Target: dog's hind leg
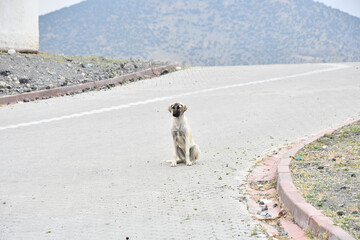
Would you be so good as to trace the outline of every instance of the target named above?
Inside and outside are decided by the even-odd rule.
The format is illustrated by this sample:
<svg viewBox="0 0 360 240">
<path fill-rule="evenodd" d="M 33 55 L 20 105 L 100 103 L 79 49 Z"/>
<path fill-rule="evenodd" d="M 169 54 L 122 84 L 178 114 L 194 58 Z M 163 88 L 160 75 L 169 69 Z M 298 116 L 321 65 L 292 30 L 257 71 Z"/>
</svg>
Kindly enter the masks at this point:
<svg viewBox="0 0 360 240">
<path fill-rule="evenodd" d="M 194 145 L 190 148 L 190 158 L 191 162 L 195 162 L 198 158 L 200 154 L 200 149 L 198 145 L 196 144 Z"/>
</svg>

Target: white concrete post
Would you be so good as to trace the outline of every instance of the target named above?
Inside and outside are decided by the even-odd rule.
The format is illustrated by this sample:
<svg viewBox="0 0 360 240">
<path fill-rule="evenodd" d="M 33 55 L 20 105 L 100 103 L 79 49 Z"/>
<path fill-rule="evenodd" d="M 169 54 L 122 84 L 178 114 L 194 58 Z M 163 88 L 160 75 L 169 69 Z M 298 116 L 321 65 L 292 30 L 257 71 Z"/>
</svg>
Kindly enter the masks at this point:
<svg viewBox="0 0 360 240">
<path fill-rule="evenodd" d="M 38 0 L 0 0 L 0 51 L 6 51 L 10 49 L 14 49 L 20 52 L 37 52 L 39 49 L 39 35 L 38 12 Z"/>
</svg>

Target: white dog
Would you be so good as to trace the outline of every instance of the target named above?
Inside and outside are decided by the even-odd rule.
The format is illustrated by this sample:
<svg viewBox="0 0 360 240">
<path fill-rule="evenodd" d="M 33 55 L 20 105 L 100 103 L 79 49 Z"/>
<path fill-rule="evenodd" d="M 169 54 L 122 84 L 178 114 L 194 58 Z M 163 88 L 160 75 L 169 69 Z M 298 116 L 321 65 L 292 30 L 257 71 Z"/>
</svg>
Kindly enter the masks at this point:
<svg viewBox="0 0 360 240">
<path fill-rule="evenodd" d="M 171 132 L 173 140 L 174 150 L 173 160 L 169 162 L 171 162 L 171 166 L 174 167 L 179 163 L 184 162 L 187 166 L 191 166 L 198 158 L 200 154 L 200 150 L 197 144 L 195 144 L 193 139 L 192 132 L 184 113 L 187 110 L 187 106 L 181 103 L 177 102 L 168 107 L 169 112 L 173 114 L 173 120 L 171 128 Z"/>
</svg>

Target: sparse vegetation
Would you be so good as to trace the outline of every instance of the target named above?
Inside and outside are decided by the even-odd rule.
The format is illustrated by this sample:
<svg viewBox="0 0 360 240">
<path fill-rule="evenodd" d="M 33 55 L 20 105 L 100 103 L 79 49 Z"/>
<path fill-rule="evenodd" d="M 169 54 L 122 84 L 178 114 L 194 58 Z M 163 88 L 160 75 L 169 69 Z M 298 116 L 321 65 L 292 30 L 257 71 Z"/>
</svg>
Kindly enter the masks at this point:
<svg viewBox="0 0 360 240">
<path fill-rule="evenodd" d="M 258 234 L 257 231 L 257 227 L 255 226 L 252 233 L 251 232 L 251 236 L 256 236 Z"/>
<path fill-rule="evenodd" d="M 360 178 L 360 121 L 356 123 L 346 126 L 330 134 L 325 135 L 316 141 L 306 146 L 296 154 L 291 164 L 291 168 L 293 180 L 299 191 L 305 198 L 308 202 L 320 210 L 325 215 L 332 219 L 334 223 L 352 234 L 356 239 L 360 239 L 360 188 L 359 184 Z"/>
</svg>

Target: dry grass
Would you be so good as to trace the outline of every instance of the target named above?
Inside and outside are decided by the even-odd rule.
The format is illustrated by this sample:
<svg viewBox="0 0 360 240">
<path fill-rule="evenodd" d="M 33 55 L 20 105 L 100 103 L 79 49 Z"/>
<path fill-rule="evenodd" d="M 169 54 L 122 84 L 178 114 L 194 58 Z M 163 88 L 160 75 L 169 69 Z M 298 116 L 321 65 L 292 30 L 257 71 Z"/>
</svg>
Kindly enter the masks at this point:
<svg viewBox="0 0 360 240">
<path fill-rule="evenodd" d="M 360 121 L 356 123 L 346 126 L 336 131 L 331 134 L 327 134 L 316 141 L 306 146 L 297 153 L 290 166 L 294 183 L 297 187 L 299 191 L 308 202 L 320 210 L 327 216 L 333 220 L 335 224 L 341 227 L 347 231 L 357 239 L 360 239 L 360 136 Z"/>
</svg>

